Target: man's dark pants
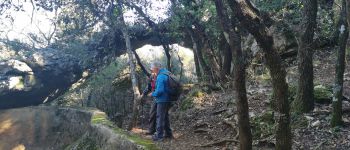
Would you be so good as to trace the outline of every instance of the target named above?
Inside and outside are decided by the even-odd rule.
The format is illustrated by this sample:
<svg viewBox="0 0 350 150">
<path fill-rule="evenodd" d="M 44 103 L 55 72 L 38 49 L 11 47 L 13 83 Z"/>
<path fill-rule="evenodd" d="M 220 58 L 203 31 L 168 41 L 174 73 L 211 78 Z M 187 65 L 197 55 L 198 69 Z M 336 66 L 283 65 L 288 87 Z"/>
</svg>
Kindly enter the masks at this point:
<svg viewBox="0 0 350 150">
<path fill-rule="evenodd" d="M 151 107 L 149 115 L 150 115 L 149 118 L 148 122 L 149 124 L 148 129 L 149 133 L 153 134 L 154 133 L 156 132 L 156 123 L 157 107 L 157 103 L 153 101 L 151 105 Z"/>
<path fill-rule="evenodd" d="M 170 126 L 169 118 L 169 114 L 168 112 L 171 107 L 171 103 L 169 102 L 165 102 L 161 103 L 158 103 L 157 106 L 157 135 L 156 133 L 157 138 L 163 138 L 164 134 L 164 130 L 165 132 L 165 136 L 172 136 L 172 132 Z"/>
</svg>

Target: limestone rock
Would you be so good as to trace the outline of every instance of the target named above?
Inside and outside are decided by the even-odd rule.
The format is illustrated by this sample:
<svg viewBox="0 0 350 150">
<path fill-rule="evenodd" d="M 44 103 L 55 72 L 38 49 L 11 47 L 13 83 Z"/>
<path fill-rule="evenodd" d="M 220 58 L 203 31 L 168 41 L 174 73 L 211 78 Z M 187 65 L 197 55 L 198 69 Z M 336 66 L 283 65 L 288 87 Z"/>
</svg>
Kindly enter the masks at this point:
<svg viewBox="0 0 350 150">
<path fill-rule="evenodd" d="M 286 53 L 290 51 L 294 51 L 297 50 L 297 41 L 294 34 L 290 27 L 286 24 L 282 22 L 275 22 L 269 29 L 270 33 L 273 37 L 274 41 L 274 45 L 280 54 Z M 243 49 L 247 51 L 251 51 L 254 58 L 259 51 L 261 51 L 256 41 L 252 35 L 248 35 L 244 41 L 243 45 Z"/>
</svg>

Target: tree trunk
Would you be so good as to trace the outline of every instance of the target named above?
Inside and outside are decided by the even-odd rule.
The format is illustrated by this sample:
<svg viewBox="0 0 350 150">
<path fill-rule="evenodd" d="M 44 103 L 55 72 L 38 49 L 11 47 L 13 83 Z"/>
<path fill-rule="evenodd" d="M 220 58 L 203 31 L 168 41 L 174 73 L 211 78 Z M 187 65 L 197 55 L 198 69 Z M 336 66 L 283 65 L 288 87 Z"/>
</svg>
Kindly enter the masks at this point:
<svg viewBox="0 0 350 150">
<path fill-rule="evenodd" d="M 229 18 L 227 14 L 227 11 L 223 4 L 222 0 L 215 0 L 216 9 L 218 16 L 220 20 L 220 24 L 224 32 L 225 38 L 229 44 L 230 48 L 233 53 L 234 71 L 234 81 L 235 93 L 236 91 L 235 97 L 237 101 L 238 119 L 239 132 L 240 150 L 252 150 L 252 138 L 249 119 L 249 110 L 246 92 L 245 73 L 245 68 L 241 45 L 241 37 L 239 31 L 236 32 L 235 29 L 238 26 L 235 24 L 230 24 Z"/>
<path fill-rule="evenodd" d="M 314 107 L 314 87 L 313 78 L 314 80 L 313 73 L 313 52 L 314 50 L 312 46 L 313 42 L 314 32 L 317 24 L 316 20 L 317 14 L 317 0 L 303 0 L 303 13 L 304 15 L 302 24 L 300 29 L 303 29 L 298 51 L 298 62 L 299 78 L 298 85 L 297 94 L 296 98 L 293 103 L 293 110 L 302 113 L 306 113 L 312 111 Z"/>
<path fill-rule="evenodd" d="M 203 70 L 202 79 L 200 80 L 205 81 L 210 83 L 214 83 L 213 78 L 210 71 L 211 71 L 211 69 L 207 64 L 204 59 L 203 56 L 201 49 L 202 47 L 200 45 L 198 38 L 195 37 L 194 31 L 193 31 L 190 29 L 188 29 L 192 40 L 193 45 L 193 49 L 197 55 L 199 64 L 201 67 L 202 72 Z"/>
<path fill-rule="evenodd" d="M 334 95 L 332 103 L 333 110 L 332 113 L 331 126 L 333 127 L 337 126 L 342 125 L 342 108 L 343 88 L 343 81 L 345 65 L 345 54 L 347 41 L 349 34 L 348 24 L 346 18 L 347 14 L 346 7 L 346 0 L 342 0 L 342 4 L 339 21 L 340 25 L 339 32 L 340 30 L 339 43 L 339 49 L 337 54 L 336 71 L 335 86 L 333 90 L 334 94 L 332 95 Z"/>
<path fill-rule="evenodd" d="M 238 121 L 239 125 L 239 137 L 241 150 L 248 150 L 252 149 L 252 138 L 250 125 L 249 118 L 249 110 L 247 97 L 246 92 L 245 71 L 244 60 L 242 53 L 242 49 L 238 49 L 233 51 L 235 56 L 236 55 L 234 63 L 234 86 L 236 91 L 237 107 L 239 119 Z M 234 43 L 240 45 L 240 37 L 237 37 L 237 38 Z M 239 36 L 241 35 L 236 35 Z M 237 47 L 239 46 L 234 46 Z"/>
<path fill-rule="evenodd" d="M 349 27 L 350 23 L 350 2 L 348 1 L 346 2 L 346 6 L 347 18 L 346 16 L 348 25 Z"/>
<path fill-rule="evenodd" d="M 128 29 L 124 20 L 122 7 L 122 3 L 120 1 L 116 1 L 118 2 L 117 8 L 118 12 L 118 20 L 120 23 L 125 41 L 127 49 L 128 58 L 128 62 L 130 67 L 130 72 L 132 84 L 133 91 L 134 95 L 133 106 L 133 111 L 132 115 L 128 128 L 128 130 L 130 130 L 134 127 L 136 126 L 138 113 L 139 112 L 140 98 L 140 94 L 137 82 L 136 72 L 136 68 L 134 62 L 133 54 L 131 45 L 130 41 L 130 37 L 128 31 Z"/>
<path fill-rule="evenodd" d="M 192 42 L 196 44 L 192 46 L 196 48 L 195 49 L 199 64 L 200 67 L 203 72 L 202 77 L 202 81 L 204 81 L 211 84 L 216 84 L 217 80 L 220 75 L 220 68 L 216 59 L 214 58 L 210 48 L 211 48 L 211 46 L 209 40 L 206 36 L 205 29 L 198 18 L 194 16 L 190 12 L 189 14 L 187 9 L 185 14 L 174 14 L 177 15 L 182 19 L 191 20 L 191 24 L 186 23 L 183 29 L 185 29 L 190 35 Z M 185 11 L 181 7 L 177 7 L 178 5 L 176 0 L 170 0 L 172 9 L 175 10 Z M 193 4 L 187 3 L 185 4 L 190 6 Z M 207 63 L 205 58 L 207 57 L 208 61 Z M 212 64 L 208 65 L 208 62 Z"/>
<path fill-rule="evenodd" d="M 213 80 L 213 82 L 211 83 L 216 84 L 220 79 L 220 67 L 214 55 L 210 46 L 210 41 L 205 37 L 201 37 L 203 38 L 203 42 L 202 42 L 204 46 L 202 49 L 204 52 L 204 53 L 203 57 L 206 58 L 207 62 L 210 63 L 210 66 L 208 66 L 210 70 L 210 74 Z"/>
<path fill-rule="evenodd" d="M 221 68 L 220 63 L 220 58 L 217 56 L 220 56 L 219 53 L 215 52 L 215 48 L 212 47 L 214 46 L 210 43 L 215 43 L 209 39 L 208 40 L 208 47 L 209 45 L 208 53 L 211 58 L 209 59 L 212 60 L 214 65 L 215 65 L 214 70 L 217 71 L 218 77 L 220 76 L 219 73 L 221 72 L 219 72 Z"/>
<path fill-rule="evenodd" d="M 144 73 L 145 74 L 146 74 L 149 78 L 151 74 L 149 73 L 142 63 L 140 58 L 137 53 L 136 50 L 133 50 L 133 52 L 135 56 L 137 63 L 140 67 L 141 69 Z"/>
<path fill-rule="evenodd" d="M 195 43 L 193 43 L 193 48 L 194 58 L 196 73 L 198 81 L 201 81 L 202 79 L 202 75 L 199 62 L 198 57 L 198 55 L 195 49 L 194 48 Z"/>
<path fill-rule="evenodd" d="M 202 45 L 200 50 L 204 50 L 203 51 L 205 55 L 202 54 L 202 57 L 206 56 L 207 60 L 212 64 L 209 66 L 207 64 L 207 68 L 210 69 L 209 73 L 210 73 L 209 75 L 212 80 L 211 84 L 217 84 L 215 83 L 219 80 L 220 74 L 220 68 L 218 63 L 216 59 L 215 59 L 211 49 L 211 42 L 207 36 L 205 29 L 198 21 L 194 21 L 193 25 L 194 25 L 196 33 L 198 33 L 198 37 L 200 40 Z M 204 59 L 203 57 L 204 64 L 205 63 L 206 63 Z M 198 43 L 197 46 L 199 46 Z M 201 59 L 200 62 L 201 64 Z M 199 53 L 198 54 L 199 56 Z"/>
<path fill-rule="evenodd" d="M 232 52 L 230 46 L 226 40 L 225 39 L 224 35 L 223 34 L 221 40 L 220 38 L 220 43 L 219 47 L 221 52 L 222 52 L 223 58 L 221 73 L 221 80 L 227 80 L 226 76 L 229 76 L 231 72 L 232 56 Z"/>
<path fill-rule="evenodd" d="M 182 81 L 183 71 L 183 67 L 184 65 L 182 60 L 181 59 L 180 54 L 179 56 L 179 51 L 176 52 L 179 60 L 180 66 L 180 74 L 179 72 L 180 75 L 179 80 Z"/>
<path fill-rule="evenodd" d="M 258 44 L 262 49 L 264 53 L 266 63 L 269 70 L 272 78 L 273 92 L 273 98 L 276 102 L 277 112 L 275 112 L 276 117 L 278 122 L 276 134 L 276 150 L 291 150 L 291 139 L 290 118 L 289 113 L 288 90 L 288 86 L 286 82 L 286 72 L 282 64 L 281 59 L 274 46 L 273 38 L 258 13 L 254 13 L 259 11 L 253 7 L 249 0 L 227 0 L 234 14 L 241 23 L 243 27 L 247 29 L 255 38 Z"/>
<path fill-rule="evenodd" d="M 170 72 L 171 70 L 171 60 L 170 49 L 169 45 L 165 44 L 162 44 L 165 54 L 165 55 L 167 59 L 167 68 Z M 163 41 L 162 43 L 164 43 Z"/>
</svg>

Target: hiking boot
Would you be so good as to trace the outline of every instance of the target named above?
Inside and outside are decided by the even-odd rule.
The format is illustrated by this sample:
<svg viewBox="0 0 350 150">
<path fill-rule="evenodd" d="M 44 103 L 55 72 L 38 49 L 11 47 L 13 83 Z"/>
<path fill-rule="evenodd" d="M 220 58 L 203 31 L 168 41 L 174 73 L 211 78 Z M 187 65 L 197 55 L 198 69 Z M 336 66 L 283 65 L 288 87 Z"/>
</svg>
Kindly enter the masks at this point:
<svg viewBox="0 0 350 150">
<path fill-rule="evenodd" d="M 152 135 L 156 132 L 152 132 L 148 131 L 144 134 L 147 135 Z"/>
</svg>

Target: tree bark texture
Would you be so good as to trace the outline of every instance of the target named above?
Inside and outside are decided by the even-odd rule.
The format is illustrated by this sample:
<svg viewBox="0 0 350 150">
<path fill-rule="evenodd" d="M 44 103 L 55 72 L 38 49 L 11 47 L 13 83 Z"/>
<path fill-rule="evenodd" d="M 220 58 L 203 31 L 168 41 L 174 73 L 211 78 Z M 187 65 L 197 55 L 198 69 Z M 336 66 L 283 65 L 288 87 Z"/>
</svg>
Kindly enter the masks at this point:
<svg viewBox="0 0 350 150">
<path fill-rule="evenodd" d="M 233 12 L 244 28 L 248 30 L 250 34 L 254 36 L 258 44 L 262 49 L 264 53 L 266 64 L 270 72 L 272 78 L 273 92 L 273 98 L 276 103 L 275 103 L 277 111 L 275 114 L 278 122 L 276 134 L 276 150 L 291 150 L 291 142 L 292 136 L 291 136 L 289 108 L 288 95 L 288 86 L 286 82 L 286 72 L 284 67 L 283 67 L 281 59 L 274 46 L 273 36 L 268 32 L 268 28 L 266 27 L 258 13 L 254 13 L 257 11 L 250 2 L 249 0 L 227 0 L 227 1 Z"/>
<path fill-rule="evenodd" d="M 121 1 L 117 1 L 118 19 L 118 20 L 120 23 L 122 28 L 123 36 L 125 40 L 127 51 L 128 57 L 128 61 L 130 68 L 130 72 L 132 84 L 133 91 L 134 95 L 133 106 L 133 111 L 131 120 L 128 127 L 129 130 L 136 126 L 140 103 L 140 94 L 138 86 L 138 83 L 136 75 L 136 68 L 134 63 L 134 59 L 131 45 L 130 41 L 130 37 L 129 35 L 127 26 L 124 20 L 122 5 Z"/>
<path fill-rule="evenodd" d="M 219 80 L 220 74 L 220 68 L 219 64 L 215 58 L 215 57 L 211 49 L 211 42 L 209 38 L 208 39 L 204 26 L 199 23 L 200 22 L 195 20 L 193 24 L 195 27 L 195 29 L 193 29 L 197 35 L 198 38 L 201 44 L 202 45 L 200 50 L 202 50 L 202 55 L 204 63 L 208 64 L 205 60 L 209 60 L 207 61 L 211 63 L 210 67 L 209 64 L 207 67 L 209 70 L 210 75 L 212 80 L 211 82 L 212 84 L 216 84 Z M 199 46 L 198 43 L 197 46 Z M 198 54 L 199 56 L 199 53 Z M 207 59 L 204 59 L 205 58 Z"/>
<path fill-rule="evenodd" d="M 137 63 L 140 67 L 141 69 L 144 73 L 145 74 L 146 74 L 149 78 L 151 74 L 150 74 L 142 63 L 140 58 L 136 51 L 137 50 L 133 50 L 133 52 L 135 56 Z"/>
<path fill-rule="evenodd" d="M 193 44 L 193 48 L 194 58 L 196 73 L 198 81 L 201 81 L 202 77 L 202 75 L 199 62 L 198 57 L 197 51 L 194 49 L 196 44 L 194 42 Z"/>
<path fill-rule="evenodd" d="M 215 0 L 216 9 L 221 27 L 224 33 L 225 38 L 229 44 L 230 48 L 233 53 L 234 75 L 234 79 L 235 97 L 237 101 L 238 118 L 240 149 L 243 150 L 252 150 L 252 137 L 249 119 L 249 110 L 246 90 L 245 75 L 245 68 L 241 45 L 241 37 L 239 31 L 234 31 L 237 26 L 236 24 L 232 24 L 227 14 L 227 11 L 222 1 L 223 0 Z"/>
<path fill-rule="evenodd" d="M 345 58 L 346 46 L 349 34 L 348 24 L 347 21 L 346 0 L 342 0 L 342 4 L 339 21 L 340 27 L 338 30 L 340 31 L 339 42 L 339 49 L 337 53 L 336 71 L 335 84 L 333 91 L 333 95 L 334 95 L 332 103 L 333 110 L 332 113 L 331 126 L 333 127 L 337 126 L 342 125 L 342 108 L 343 88 L 345 64 Z"/>
<path fill-rule="evenodd" d="M 211 74 L 211 69 L 205 61 L 203 57 L 202 50 L 202 46 L 200 46 L 201 44 L 197 36 L 197 38 L 196 38 L 193 30 L 192 29 L 188 29 L 189 32 L 192 40 L 193 45 L 193 49 L 195 52 L 198 58 L 198 61 L 201 67 L 202 72 L 203 70 L 202 79 L 200 80 L 205 81 L 211 83 L 215 82 Z"/>
<path fill-rule="evenodd" d="M 220 43 L 219 48 L 222 54 L 222 59 L 221 76 L 221 80 L 226 81 L 227 79 L 226 77 L 230 75 L 231 73 L 232 56 L 232 52 L 229 44 L 226 40 L 223 34 L 220 40 Z"/>
<path fill-rule="evenodd" d="M 303 0 L 303 19 L 301 27 L 302 31 L 302 34 L 300 38 L 298 53 L 297 60 L 298 58 L 298 66 L 299 76 L 297 94 L 296 98 L 293 103 L 293 110 L 297 112 L 304 113 L 312 111 L 314 107 L 314 99 L 313 66 L 313 41 L 314 33 L 317 23 L 316 19 L 317 15 L 317 0 Z"/>
</svg>

